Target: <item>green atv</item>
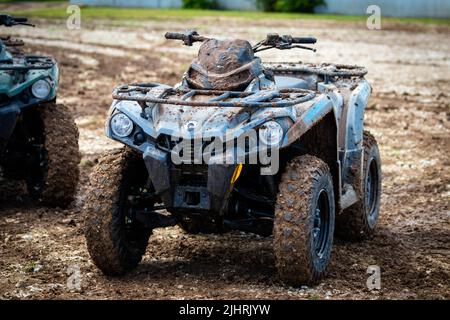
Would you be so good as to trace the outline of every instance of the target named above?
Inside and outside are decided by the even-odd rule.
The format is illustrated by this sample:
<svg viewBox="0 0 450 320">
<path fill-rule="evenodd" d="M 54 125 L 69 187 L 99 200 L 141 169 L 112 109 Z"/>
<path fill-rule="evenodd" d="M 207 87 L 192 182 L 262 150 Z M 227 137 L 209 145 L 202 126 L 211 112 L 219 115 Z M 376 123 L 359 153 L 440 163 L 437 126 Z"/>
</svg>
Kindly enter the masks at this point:
<svg viewBox="0 0 450 320">
<path fill-rule="evenodd" d="M 73 118 L 67 107 L 56 103 L 59 75 L 58 65 L 54 59 L 49 57 L 24 54 L 20 49 L 24 42 L 3 36 L 0 39 L 0 182 L 4 180 L 12 180 L 25 181 L 31 198 L 50 206 L 64 207 L 70 204 L 74 198 L 79 178 L 79 170 L 78 166 L 80 159 L 78 144 L 78 131 Z M 27 23 L 27 18 L 19 18 L 0 13 L 0 26 L 31 25 Z"/>
</svg>

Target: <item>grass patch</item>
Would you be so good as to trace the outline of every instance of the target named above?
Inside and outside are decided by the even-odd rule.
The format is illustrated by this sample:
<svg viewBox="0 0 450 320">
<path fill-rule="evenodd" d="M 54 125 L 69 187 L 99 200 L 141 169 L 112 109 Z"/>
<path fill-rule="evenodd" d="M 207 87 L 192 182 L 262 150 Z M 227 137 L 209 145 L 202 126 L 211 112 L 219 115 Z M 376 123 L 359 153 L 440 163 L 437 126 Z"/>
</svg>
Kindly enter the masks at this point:
<svg viewBox="0 0 450 320">
<path fill-rule="evenodd" d="M 240 18 L 252 20 L 272 19 L 306 19 L 325 20 L 359 22 L 365 22 L 368 16 L 355 16 L 324 14 L 290 13 L 245 12 L 241 11 L 206 10 L 186 9 L 163 9 L 141 8 L 125 8 L 103 7 L 82 7 L 82 17 L 86 19 L 136 20 L 155 20 L 174 19 L 185 20 L 202 17 L 227 17 Z M 68 16 L 65 6 L 60 7 L 42 8 L 34 8 L 14 11 L 10 14 L 23 15 L 30 17 L 45 18 L 65 18 Z M 450 19 L 416 18 L 396 18 L 386 17 L 382 20 L 388 22 L 413 23 L 442 24 L 450 25 Z"/>
<path fill-rule="evenodd" d="M 41 270 L 42 269 L 42 265 L 38 262 L 40 261 L 28 261 L 24 267 L 23 265 L 23 271 L 28 273 L 37 272 Z"/>
</svg>

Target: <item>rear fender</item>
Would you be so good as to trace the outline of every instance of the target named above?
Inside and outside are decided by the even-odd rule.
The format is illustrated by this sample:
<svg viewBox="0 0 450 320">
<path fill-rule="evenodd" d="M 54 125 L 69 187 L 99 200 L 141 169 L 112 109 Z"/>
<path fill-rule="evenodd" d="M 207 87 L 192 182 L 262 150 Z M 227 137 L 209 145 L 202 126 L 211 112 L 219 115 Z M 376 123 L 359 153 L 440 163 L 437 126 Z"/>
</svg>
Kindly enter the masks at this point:
<svg viewBox="0 0 450 320">
<path fill-rule="evenodd" d="M 342 165 L 342 179 L 344 188 L 352 187 L 356 193 L 356 200 L 362 196 L 362 179 L 363 157 L 363 142 L 364 120 L 364 114 L 371 92 L 371 88 L 368 82 L 363 79 L 351 93 L 346 104 L 344 106 L 342 120 L 339 129 L 339 154 Z"/>
<path fill-rule="evenodd" d="M 333 92 L 323 94 L 304 110 L 300 110 L 300 113 L 295 123 L 288 132 L 284 140 L 283 146 L 288 146 L 296 142 L 300 143 L 307 153 L 317 156 L 326 162 L 330 169 L 332 175 L 335 195 L 336 207 L 340 209 L 341 203 L 341 164 L 339 160 L 338 145 L 338 123 L 341 115 L 340 111 L 342 108 L 342 96 Z"/>
</svg>

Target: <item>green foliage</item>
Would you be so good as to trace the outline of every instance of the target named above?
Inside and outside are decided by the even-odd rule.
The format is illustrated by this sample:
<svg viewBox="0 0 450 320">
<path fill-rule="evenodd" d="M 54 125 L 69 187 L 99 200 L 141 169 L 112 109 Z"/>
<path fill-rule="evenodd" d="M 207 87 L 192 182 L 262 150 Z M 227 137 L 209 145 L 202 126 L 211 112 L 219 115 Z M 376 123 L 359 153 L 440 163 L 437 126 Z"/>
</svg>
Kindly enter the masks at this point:
<svg viewBox="0 0 450 320">
<path fill-rule="evenodd" d="M 274 12 L 275 10 L 276 0 L 257 0 L 257 5 L 259 9 L 265 12 Z"/>
<path fill-rule="evenodd" d="M 216 0 L 183 0 L 183 8 L 194 9 L 218 9 L 218 5 Z"/>
<path fill-rule="evenodd" d="M 324 4 L 324 0 L 277 0 L 276 3 L 275 8 L 277 11 L 284 12 L 306 12 L 313 13 L 316 6 Z"/>
<path fill-rule="evenodd" d="M 259 8 L 266 12 L 271 12 L 275 11 L 282 12 L 306 12 L 310 13 L 314 12 L 314 8 L 319 5 L 325 4 L 325 0 L 257 0 Z"/>
</svg>

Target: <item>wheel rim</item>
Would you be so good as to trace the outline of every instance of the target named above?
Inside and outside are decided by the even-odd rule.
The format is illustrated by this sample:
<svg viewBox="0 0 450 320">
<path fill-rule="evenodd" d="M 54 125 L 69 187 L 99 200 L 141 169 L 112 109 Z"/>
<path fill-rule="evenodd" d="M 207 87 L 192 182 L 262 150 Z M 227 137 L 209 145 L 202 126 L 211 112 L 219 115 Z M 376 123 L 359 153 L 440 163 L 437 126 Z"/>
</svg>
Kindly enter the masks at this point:
<svg viewBox="0 0 450 320">
<path fill-rule="evenodd" d="M 313 232 L 314 246 L 316 255 L 320 258 L 322 257 L 326 250 L 329 236 L 328 232 L 329 224 L 329 211 L 330 211 L 328 195 L 325 189 L 322 189 L 319 194 L 314 214 L 314 223 Z"/>
<path fill-rule="evenodd" d="M 379 193 L 378 188 L 379 180 L 378 167 L 376 162 L 373 158 L 369 163 L 369 167 L 366 182 L 366 207 L 368 218 L 370 224 L 374 224 L 376 221 L 378 213 L 377 206 Z"/>
</svg>

